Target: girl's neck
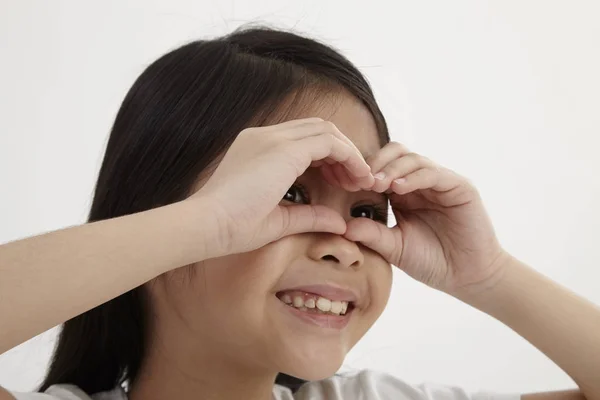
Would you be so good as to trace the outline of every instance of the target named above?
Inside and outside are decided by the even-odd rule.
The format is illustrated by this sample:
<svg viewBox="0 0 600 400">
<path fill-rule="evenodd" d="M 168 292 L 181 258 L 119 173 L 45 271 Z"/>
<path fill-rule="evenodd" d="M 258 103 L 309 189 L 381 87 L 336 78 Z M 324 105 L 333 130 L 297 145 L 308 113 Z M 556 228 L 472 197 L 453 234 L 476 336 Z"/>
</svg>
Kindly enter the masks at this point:
<svg viewBox="0 0 600 400">
<path fill-rule="evenodd" d="M 237 400 L 241 399 L 256 400 L 271 400 L 276 374 L 275 372 L 260 371 L 255 367 L 243 366 L 232 361 L 221 355 L 212 355 L 205 353 L 201 355 L 195 354 L 176 355 L 171 351 L 154 347 L 143 363 L 139 374 L 135 382 L 128 389 L 128 400 L 162 400 L 167 399 L 190 400 Z"/>
<path fill-rule="evenodd" d="M 167 399 L 190 400 L 238 400 L 242 399 L 255 400 L 268 400 L 272 399 L 273 380 L 259 382 L 245 380 L 232 374 L 228 379 L 218 381 L 207 378 L 179 377 L 185 379 L 165 379 L 161 376 L 154 376 L 142 378 L 131 387 L 127 394 L 127 400 L 162 400 Z"/>
</svg>

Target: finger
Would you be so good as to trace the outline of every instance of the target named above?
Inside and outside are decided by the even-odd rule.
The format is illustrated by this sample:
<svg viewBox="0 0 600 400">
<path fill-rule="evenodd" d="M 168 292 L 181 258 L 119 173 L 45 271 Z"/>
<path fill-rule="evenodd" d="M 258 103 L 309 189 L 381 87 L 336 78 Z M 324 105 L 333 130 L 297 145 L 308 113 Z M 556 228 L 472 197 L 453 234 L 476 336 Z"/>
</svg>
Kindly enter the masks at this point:
<svg viewBox="0 0 600 400">
<path fill-rule="evenodd" d="M 349 222 L 347 226 L 347 230 L 344 237 L 352 241 L 358 242 L 378 253 L 391 264 L 399 265 L 402 252 L 402 235 L 399 228 L 390 228 L 382 224 L 366 218 L 357 218 Z"/>
<path fill-rule="evenodd" d="M 336 161 L 329 158 L 326 158 L 326 159 L 315 161 L 314 160 L 311 164 L 311 167 L 319 167 L 325 164 L 332 165 L 337 163 Z"/>
<path fill-rule="evenodd" d="M 325 121 L 321 118 L 317 117 L 311 117 L 307 118 L 295 119 L 283 122 L 273 125 L 269 125 L 260 127 L 266 131 L 279 131 L 284 129 L 288 129 L 293 127 L 311 124 L 316 124 Z"/>
<path fill-rule="evenodd" d="M 355 149 L 356 152 L 362 155 L 359 150 L 351 140 L 345 135 L 341 132 L 333 122 L 329 121 L 323 121 L 317 124 L 321 125 L 324 131 L 329 131 L 331 132 L 337 137 Z"/>
<path fill-rule="evenodd" d="M 334 174 L 332 170 L 332 166 L 328 164 L 325 164 L 320 167 L 322 175 L 326 182 L 327 182 L 331 185 L 337 187 L 341 187 L 341 183 L 337 181 L 337 179 Z"/>
<path fill-rule="evenodd" d="M 351 140 L 346 137 L 331 121 L 326 121 L 322 120 L 320 121 L 316 121 L 292 125 L 285 129 L 285 137 L 291 140 L 299 140 L 308 136 L 327 132 L 332 134 L 353 148 L 356 152 L 360 154 L 359 150 L 356 147 Z"/>
<path fill-rule="evenodd" d="M 316 161 L 314 161 L 311 163 L 311 167 L 321 167 L 321 166 L 326 164 L 330 165 L 338 163 L 336 161 L 328 158 L 325 159 Z"/>
<path fill-rule="evenodd" d="M 434 165 L 432 161 L 416 153 L 409 153 L 393 160 L 383 167 L 380 171 L 375 174 L 375 183 L 371 190 L 381 193 L 389 188 L 393 180 L 399 178 L 403 177 L 408 174 L 422 168 Z"/>
<path fill-rule="evenodd" d="M 346 169 L 342 165 L 338 163 L 331 166 L 331 169 L 336 179 L 339 183 L 342 188 L 347 191 L 354 192 L 361 190 L 361 189 L 350 177 Z"/>
<path fill-rule="evenodd" d="M 315 135 L 309 135 L 297 141 L 293 142 L 295 147 L 289 150 L 288 154 L 294 154 L 297 150 L 310 157 L 306 166 L 302 166 L 304 172 L 312 162 L 325 159 L 330 158 L 340 163 L 353 175 L 358 178 L 363 178 L 364 182 L 371 180 L 371 186 L 373 179 L 370 173 L 370 168 L 359 153 L 358 153 L 350 146 L 331 133 L 328 132 Z"/>
<path fill-rule="evenodd" d="M 432 167 L 428 167 L 419 169 L 393 181 L 390 188 L 395 193 L 400 195 L 410 193 L 416 190 L 431 189 L 435 191 L 444 192 L 452 190 L 461 184 L 461 181 L 458 176 L 445 169 Z"/>
<path fill-rule="evenodd" d="M 276 239 L 295 234 L 313 232 L 325 232 L 339 234 L 343 234 L 346 230 L 346 223 L 343 217 L 337 212 L 330 208 L 320 205 L 294 205 L 292 206 L 281 206 L 272 214 L 272 218 L 268 222 L 271 226 L 267 229 L 274 229 L 278 234 Z"/>
<path fill-rule="evenodd" d="M 373 174 L 375 174 L 380 171 L 388 164 L 394 160 L 399 158 L 405 155 L 411 153 L 406 146 L 400 143 L 396 142 L 390 142 L 382 148 L 367 159 L 367 162 L 371 167 Z"/>
<path fill-rule="evenodd" d="M 317 122 L 319 123 L 299 125 L 288 130 L 286 134 L 287 138 L 291 140 L 301 140 L 307 137 L 319 135 L 323 133 L 330 133 L 349 146 L 364 160 L 364 158 L 358 149 L 350 139 L 346 136 L 330 121 Z M 350 178 L 360 187 L 363 188 L 370 188 L 373 182 L 372 175 L 369 170 L 369 172 L 366 176 L 356 175 Z M 331 163 L 331 160 L 323 160 L 328 163 Z"/>
</svg>

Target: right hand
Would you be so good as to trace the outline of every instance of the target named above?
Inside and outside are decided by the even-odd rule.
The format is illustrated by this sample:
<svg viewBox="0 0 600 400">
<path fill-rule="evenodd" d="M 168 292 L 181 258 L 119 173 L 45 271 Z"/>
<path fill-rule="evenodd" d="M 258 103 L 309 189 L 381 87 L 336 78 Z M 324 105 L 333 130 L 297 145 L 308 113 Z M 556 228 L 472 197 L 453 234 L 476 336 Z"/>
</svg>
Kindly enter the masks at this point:
<svg viewBox="0 0 600 400">
<path fill-rule="evenodd" d="M 241 132 L 227 151 L 220 163 L 203 187 L 189 199 L 208 199 L 211 209 L 216 217 L 217 229 L 215 248 L 210 250 L 213 257 L 251 251 L 288 235 L 310 232 L 326 232 L 341 234 L 346 232 L 346 222 L 339 213 L 327 207 L 318 205 L 299 205 L 283 206 L 279 204 L 298 177 L 311 166 L 339 163 L 344 166 L 353 183 L 360 188 L 369 189 L 375 184 L 370 168 L 352 142 L 331 123 L 316 117 L 290 121 L 271 126 L 247 128 Z"/>
</svg>

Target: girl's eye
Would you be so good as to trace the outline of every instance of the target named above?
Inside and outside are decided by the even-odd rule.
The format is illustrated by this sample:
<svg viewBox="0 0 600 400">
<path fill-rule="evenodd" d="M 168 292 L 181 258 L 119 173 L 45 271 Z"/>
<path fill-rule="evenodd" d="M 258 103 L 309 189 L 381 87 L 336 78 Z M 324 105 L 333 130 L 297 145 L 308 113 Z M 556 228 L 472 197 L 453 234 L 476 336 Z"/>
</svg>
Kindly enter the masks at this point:
<svg viewBox="0 0 600 400">
<path fill-rule="evenodd" d="M 385 206 L 381 205 L 364 205 L 358 206 L 352 209 L 351 214 L 352 218 L 367 218 L 387 224 L 388 219 L 387 210 L 387 203 Z M 303 185 L 296 183 L 289 188 L 282 200 L 300 204 L 310 204 L 310 198 L 307 191 Z"/>
<path fill-rule="evenodd" d="M 352 217 L 359 218 L 368 218 L 372 219 L 375 217 L 375 213 L 374 209 L 368 206 L 362 206 L 355 208 L 352 212 Z"/>
<path fill-rule="evenodd" d="M 297 203 L 301 203 L 308 204 L 310 201 L 304 187 L 298 184 L 294 184 L 286 193 L 283 198 L 283 200 L 292 202 Z"/>
<path fill-rule="evenodd" d="M 355 218 L 369 218 L 373 220 L 382 222 L 387 224 L 387 207 L 384 207 L 376 205 L 364 205 L 354 208 L 351 213 L 351 216 Z"/>
</svg>

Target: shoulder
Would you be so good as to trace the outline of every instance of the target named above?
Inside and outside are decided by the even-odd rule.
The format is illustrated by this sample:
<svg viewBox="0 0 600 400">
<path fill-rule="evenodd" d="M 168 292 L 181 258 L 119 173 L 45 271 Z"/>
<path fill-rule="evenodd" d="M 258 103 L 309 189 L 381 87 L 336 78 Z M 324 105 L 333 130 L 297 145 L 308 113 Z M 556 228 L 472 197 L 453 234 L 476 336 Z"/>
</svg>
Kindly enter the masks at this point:
<svg viewBox="0 0 600 400">
<path fill-rule="evenodd" d="M 470 393 L 460 388 L 429 383 L 414 385 L 409 384 L 389 374 L 370 370 L 361 371 L 342 374 L 317 382 L 310 382 L 302 386 L 300 390 L 294 395 L 293 399 L 298 400 L 318 399 L 339 400 L 343 399 L 402 400 L 520 400 L 520 394 L 499 394 L 487 392 Z"/>
<path fill-rule="evenodd" d="M 67 384 L 58 384 L 50 387 L 43 393 L 8 392 L 17 400 L 126 400 L 124 392 L 120 387 L 110 391 L 98 393 L 90 396 L 76 386 Z"/>
</svg>

